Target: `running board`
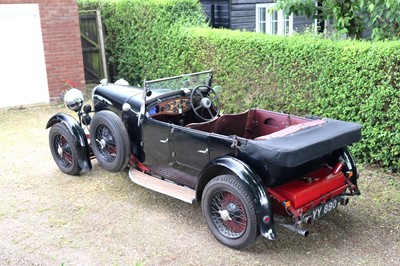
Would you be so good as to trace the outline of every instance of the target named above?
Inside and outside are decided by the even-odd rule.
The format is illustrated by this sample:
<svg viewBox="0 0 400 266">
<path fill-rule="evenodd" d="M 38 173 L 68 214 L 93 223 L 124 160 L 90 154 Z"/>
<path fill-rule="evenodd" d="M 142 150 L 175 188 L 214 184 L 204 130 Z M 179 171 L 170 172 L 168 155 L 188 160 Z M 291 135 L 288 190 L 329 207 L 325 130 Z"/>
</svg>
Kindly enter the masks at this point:
<svg viewBox="0 0 400 266">
<path fill-rule="evenodd" d="M 185 187 L 172 183 L 168 181 L 165 181 L 142 172 L 138 170 L 133 167 L 131 167 L 129 171 L 129 176 L 132 181 L 137 184 L 144 187 L 163 194 L 183 201 L 192 204 L 195 202 L 195 191 L 189 188 Z"/>
</svg>

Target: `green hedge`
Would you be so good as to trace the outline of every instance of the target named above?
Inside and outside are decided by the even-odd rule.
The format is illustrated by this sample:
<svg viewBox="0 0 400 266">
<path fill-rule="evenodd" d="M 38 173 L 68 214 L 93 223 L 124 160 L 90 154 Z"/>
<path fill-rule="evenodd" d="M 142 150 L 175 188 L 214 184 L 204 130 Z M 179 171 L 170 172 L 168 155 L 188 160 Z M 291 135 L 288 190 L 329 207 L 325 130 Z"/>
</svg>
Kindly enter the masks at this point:
<svg viewBox="0 0 400 266">
<path fill-rule="evenodd" d="M 380 163 L 387 168 L 396 171 L 400 170 L 400 92 L 399 88 L 400 74 L 400 42 L 386 42 L 336 41 L 310 36 L 299 36 L 283 37 L 236 31 L 211 29 L 204 24 L 204 18 L 199 3 L 193 0 L 147 1 L 124 1 L 116 2 L 102 1 L 103 19 L 107 29 L 107 42 L 110 60 L 117 68 L 119 76 L 126 78 L 135 83 L 139 83 L 146 79 L 156 78 L 212 68 L 214 72 L 214 83 L 222 86 L 223 90 L 221 94 L 225 113 L 241 111 L 251 107 L 263 108 L 276 111 L 302 115 L 309 114 L 351 121 L 357 121 L 363 124 L 363 140 L 351 148 L 359 160 L 369 163 Z M 79 4 L 84 8 L 85 0 Z"/>
<path fill-rule="evenodd" d="M 232 112 L 241 110 L 254 106 L 282 112 L 297 114 L 312 114 L 324 117 L 361 122 L 363 126 L 363 140 L 352 148 L 357 157 L 368 163 L 381 163 L 386 167 L 393 170 L 400 170 L 400 92 L 399 88 L 400 74 L 400 44 L 396 42 L 374 43 L 351 41 L 334 41 L 305 36 L 279 37 L 225 30 L 193 29 L 187 32 L 187 43 L 198 49 L 188 57 L 195 56 L 199 49 L 210 53 L 205 59 L 204 65 L 215 68 L 216 80 L 225 90 L 222 94 L 226 112 Z"/>
<path fill-rule="evenodd" d="M 180 70 L 184 67 L 183 66 L 167 65 L 163 62 L 171 61 L 171 57 L 175 56 L 174 50 L 180 44 L 176 42 L 176 37 L 180 32 L 182 28 L 191 26 L 202 27 L 206 27 L 205 16 L 201 6 L 197 0 L 106 0 L 78 0 L 80 10 L 85 10 L 100 9 L 102 12 L 102 18 L 106 32 L 106 49 L 108 62 L 115 79 L 122 77 L 135 83 L 147 79 L 165 76 Z"/>
</svg>

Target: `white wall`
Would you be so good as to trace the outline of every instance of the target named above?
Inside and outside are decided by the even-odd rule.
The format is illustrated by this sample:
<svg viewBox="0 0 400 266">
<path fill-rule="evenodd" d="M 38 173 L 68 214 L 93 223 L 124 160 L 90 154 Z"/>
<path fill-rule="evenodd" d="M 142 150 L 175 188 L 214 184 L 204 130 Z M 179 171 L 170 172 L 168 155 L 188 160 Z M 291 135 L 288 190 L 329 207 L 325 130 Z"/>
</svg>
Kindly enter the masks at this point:
<svg viewBox="0 0 400 266">
<path fill-rule="evenodd" d="M 43 44 L 38 4 L 0 4 L 0 108 L 16 106 L 37 104 L 49 102 L 49 96 Z"/>
</svg>

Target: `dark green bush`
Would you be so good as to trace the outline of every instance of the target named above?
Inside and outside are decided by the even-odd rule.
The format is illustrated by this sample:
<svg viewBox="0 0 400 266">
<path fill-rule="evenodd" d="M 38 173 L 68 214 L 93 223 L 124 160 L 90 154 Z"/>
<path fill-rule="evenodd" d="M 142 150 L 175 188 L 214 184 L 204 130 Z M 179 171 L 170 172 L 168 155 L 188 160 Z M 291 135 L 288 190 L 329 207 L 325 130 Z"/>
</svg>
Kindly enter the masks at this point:
<svg viewBox="0 0 400 266">
<path fill-rule="evenodd" d="M 363 140 L 352 148 L 357 157 L 368 163 L 381 163 L 386 167 L 396 171 L 400 169 L 400 94 L 399 86 L 400 74 L 400 44 L 396 42 L 388 42 L 372 43 L 356 41 L 335 41 L 306 36 L 281 37 L 226 30 L 191 29 L 186 34 L 187 51 L 196 46 L 196 53 L 187 52 L 189 62 L 200 50 L 209 55 L 203 57 L 204 65 L 215 70 L 215 79 L 224 89 L 222 96 L 225 103 L 224 110 L 228 112 L 239 111 L 253 106 L 278 111 L 296 114 L 310 114 L 363 123 Z"/>
<path fill-rule="evenodd" d="M 199 2 L 192 0 L 141 1 L 129 0 L 115 2 L 102 1 L 103 19 L 107 29 L 107 45 L 109 53 L 109 60 L 116 66 L 118 75 L 136 83 L 146 79 L 156 78 L 213 68 L 214 72 L 214 83 L 222 86 L 223 90 L 221 94 L 225 113 L 241 111 L 251 107 L 263 108 L 276 111 L 302 115 L 308 114 L 363 123 L 363 140 L 351 148 L 358 158 L 368 163 L 380 163 L 387 168 L 396 171 L 400 170 L 400 92 L 399 88 L 400 74 L 400 42 L 388 42 L 336 41 L 310 36 L 299 36 L 283 37 L 236 31 L 211 29 L 204 24 L 204 19 Z M 81 8 L 87 7 L 87 1 L 80 1 Z"/>
<path fill-rule="evenodd" d="M 106 48 L 108 57 L 108 61 L 114 75 L 114 79 L 121 77 L 131 81 L 138 82 L 145 79 L 166 76 L 177 71 L 185 69 L 185 65 L 165 65 L 165 62 L 171 60 L 170 58 L 176 54 L 175 49 L 180 45 L 177 42 L 177 36 L 183 27 L 194 26 L 199 27 L 206 26 L 204 13 L 198 1 L 194 0 L 121 0 L 117 1 L 97 0 L 80 0 L 79 4 L 80 10 L 89 10 L 99 8 L 102 12 L 103 21 L 106 31 Z"/>
</svg>

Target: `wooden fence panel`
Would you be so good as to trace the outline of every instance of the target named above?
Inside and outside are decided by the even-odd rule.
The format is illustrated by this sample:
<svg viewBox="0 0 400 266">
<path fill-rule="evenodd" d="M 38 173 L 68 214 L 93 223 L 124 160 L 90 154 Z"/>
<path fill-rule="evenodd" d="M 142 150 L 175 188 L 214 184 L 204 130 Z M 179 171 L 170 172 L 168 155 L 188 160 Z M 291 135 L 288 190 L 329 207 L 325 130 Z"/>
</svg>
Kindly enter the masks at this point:
<svg viewBox="0 0 400 266">
<path fill-rule="evenodd" d="M 98 24 L 99 22 L 96 11 L 91 12 L 84 12 L 80 13 L 80 27 L 83 58 L 84 64 L 85 80 L 88 85 L 92 83 L 98 84 L 101 79 L 108 77 L 107 72 L 107 67 L 105 63 L 103 43 L 102 40 L 102 33 L 100 32 L 101 28 Z"/>
</svg>

